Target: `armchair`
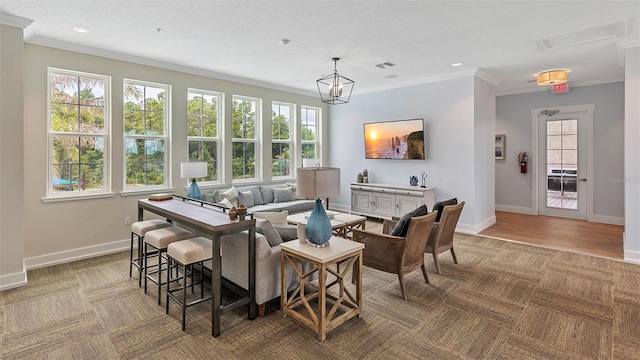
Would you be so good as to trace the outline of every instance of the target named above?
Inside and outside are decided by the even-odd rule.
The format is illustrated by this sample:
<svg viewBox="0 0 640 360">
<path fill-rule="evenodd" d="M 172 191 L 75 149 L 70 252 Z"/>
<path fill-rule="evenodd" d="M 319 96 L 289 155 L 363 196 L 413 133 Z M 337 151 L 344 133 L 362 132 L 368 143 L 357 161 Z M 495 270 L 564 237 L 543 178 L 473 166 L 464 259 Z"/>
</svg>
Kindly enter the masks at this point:
<svg viewBox="0 0 640 360">
<path fill-rule="evenodd" d="M 438 254 L 449 250 L 453 258 L 455 264 L 458 264 L 453 245 L 453 238 L 457 224 L 465 202 L 463 201 L 455 205 L 450 205 L 444 206 L 442 213 L 440 217 L 440 221 L 435 223 L 432 227 L 428 241 L 425 248 L 425 252 L 433 255 L 436 272 L 441 275 L 441 273 L 438 261 Z"/>
<path fill-rule="evenodd" d="M 411 218 L 406 237 L 394 236 L 386 234 L 381 234 L 360 230 L 354 229 L 353 240 L 366 244 L 363 253 L 363 265 L 371 267 L 383 271 L 397 274 L 399 280 L 403 298 L 407 300 L 406 291 L 404 281 L 404 275 L 413 271 L 421 267 L 425 282 L 429 283 L 428 277 L 424 263 L 424 251 L 428 237 L 438 212 L 433 212 L 430 214 Z M 390 231 L 393 227 L 390 223 L 382 225 L 384 230 Z"/>
</svg>

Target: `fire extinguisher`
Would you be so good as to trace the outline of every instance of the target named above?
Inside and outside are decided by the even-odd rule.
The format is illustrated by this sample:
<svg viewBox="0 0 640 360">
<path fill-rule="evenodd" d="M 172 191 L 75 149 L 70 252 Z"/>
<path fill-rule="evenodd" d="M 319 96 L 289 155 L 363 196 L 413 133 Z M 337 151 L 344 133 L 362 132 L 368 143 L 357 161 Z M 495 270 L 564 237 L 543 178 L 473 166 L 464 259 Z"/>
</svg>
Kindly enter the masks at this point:
<svg viewBox="0 0 640 360">
<path fill-rule="evenodd" d="M 521 152 L 519 154 L 520 172 L 523 173 L 527 173 L 527 167 L 528 157 L 526 153 L 527 152 Z"/>
</svg>

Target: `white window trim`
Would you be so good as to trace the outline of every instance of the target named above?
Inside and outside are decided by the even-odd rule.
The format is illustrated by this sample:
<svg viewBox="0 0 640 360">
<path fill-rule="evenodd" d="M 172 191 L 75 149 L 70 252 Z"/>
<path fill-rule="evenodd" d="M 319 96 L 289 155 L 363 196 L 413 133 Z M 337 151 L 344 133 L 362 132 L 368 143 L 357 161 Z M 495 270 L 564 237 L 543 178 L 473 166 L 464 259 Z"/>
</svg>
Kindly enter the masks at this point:
<svg viewBox="0 0 640 360">
<path fill-rule="evenodd" d="M 289 140 L 281 140 L 271 139 L 271 143 L 289 144 L 290 150 L 290 166 L 289 175 L 281 176 L 272 176 L 272 180 L 277 181 L 287 180 L 295 178 L 295 174 L 297 162 L 295 154 L 299 151 L 295 141 L 297 132 L 296 129 L 296 104 L 277 101 L 272 101 L 272 110 L 274 105 L 289 107 L 290 118 L 289 119 Z M 273 160 L 273 154 L 271 154 L 271 158 L 269 161 L 270 167 Z M 272 134 L 272 127 L 270 130 L 270 134 Z"/>
<path fill-rule="evenodd" d="M 231 177 L 232 184 L 242 184 L 258 182 L 263 180 L 263 176 L 262 165 L 265 161 L 262 159 L 263 153 L 261 150 L 261 131 L 263 123 L 262 118 L 262 99 L 239 95 L 232 95 L 232 104 L 234 100 L 243 101 L 252 101 L 256 102 L 256 108 L 255 139 L 233 138 L 233 130 L 231 130 L 231 147 L 233 147 L 233 143 L 238 142 L 250 142 L 255 143 L 255 152 L 256 166 L 255 164 L 256 173 L 254 178 L 238 179 L 233 179 L 233 171 L 232 169 Z M 233 149 L 230 158 L 233 162 Z M 233 114 L 231 117 L 231 124 L 233 124 Z M 233 129 L 233 125 L 231 125 L 231 129 Z"/>
<path fill-rule="evenodd" d="M 171 107 L 172 102 L 171 85 L 150 82 L 124 78 L 123 81 L 123 88 L 127 84 L 149 87 L 157 87 L 165 89 L 165 104 L 164 108 L 165 116 L 165 136 L 139 134 L 129 135 L 124 132 L 124 97 L 122 102 L 123 118 L 122 128 L 123 138 L 123 145 L 122 168 L 123 171 L 121 196 L 151 193 L 155 192 L 166 191 L 173 189 L 171 180 L 172 178 L 171 160 L 172 156 L 171 145 L 171 137 L 172 131 L 171 126 L 172 122 L 171 115 L 172 114 Z M 165 151 L 164 156 L 165 168 L 164 176 L 165 180 L 164 184 L 158 185 L 146 186 L 135 188 L 127 188 L 126 173 L 126 141 L 128 138 L 139 139 L 165 139 Z"/>
<path fill-rule="evenodd" d="M 200 188 L 209 188 L 217 185 L 224 184 L 225 175 L 224 171 L 225 167 L 224 137 L 225 109 L 225 94 L 220 92 L 191 88 L 187 88 L 187 103 L 188 101 L 188 93 L 198 93 L 202 95 L 208 95 L 218 97 L 218 116 L 217 120 L 218 136 L 217 138 L 198 136 L 191 136 L 187 135 L 187 161 L 189 161 L 188 156 L 189 142 L 190 140 L 199 141 L 217 141 L 217 155 L 218 153 L 217 165 L 218 181 L 201 181 L 197 183 Z M 189 189 L 191 183 L 189 179 L 185 179 L 185 190 Z"/>
<path fill-rule="evenodd" d="M 41 200 L 45 203 L 63 201 L 68 201 L 110 197 L 115 196 L 111 189 L 111 155 L 112 135 L 111 100 L 111 77 L 103 75 L 82 72 L 49 67 L 47 69 L 47 142 L 47 162 L 46 195 Z M 104 96 L 104 118 L 105 124 L 103 134 L 93 134 L 62 132 L 52 132 L 51 127 L 51 94 L 50 87 L 52 74 L 60 74 L 72 76 L 97 78 L 105 81 Z M 103 190 L 95 190 L 73 191 L 66 193 L 53 192 L 53 136 L 58 135 L 70 136 L 74 135 L 94 137 L 100 137 L 104 139 L 103 158 Z"/>
<path fill-rule="evenodd" d="M 298 129 L 300 141 L 299 153 L 301 163 L 302 161 L 302 153 L 303 145 L 310 144 L 315 144 L 316 150 L 316 158 L 320 159 L 320 163 L 323 164 L 322 149 L 322 109 L 318 107 L 303 105 L 301 107 L 301 112 L 305 110 L 310 109 L 315 110 L 316 114 L 316 137 L 315 141 L 302 140 L 302 113 L 300 117 L 300 121 L 296 123 L 299 124 Z"/>
</svg>

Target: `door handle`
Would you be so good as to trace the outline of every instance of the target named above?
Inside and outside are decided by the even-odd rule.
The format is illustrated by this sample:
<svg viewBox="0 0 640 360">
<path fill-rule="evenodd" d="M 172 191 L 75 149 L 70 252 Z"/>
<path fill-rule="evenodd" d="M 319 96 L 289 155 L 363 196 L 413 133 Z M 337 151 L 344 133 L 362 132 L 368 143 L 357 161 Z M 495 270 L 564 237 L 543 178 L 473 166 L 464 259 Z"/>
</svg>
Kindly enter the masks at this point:
<svg viewBox="0 0 640 360">
<path fill-rule="evenodd" d="M 587 179 L 585 178 L 580 178 L 579 181 L 583 182 L 587 182 Z"/>
</svg>

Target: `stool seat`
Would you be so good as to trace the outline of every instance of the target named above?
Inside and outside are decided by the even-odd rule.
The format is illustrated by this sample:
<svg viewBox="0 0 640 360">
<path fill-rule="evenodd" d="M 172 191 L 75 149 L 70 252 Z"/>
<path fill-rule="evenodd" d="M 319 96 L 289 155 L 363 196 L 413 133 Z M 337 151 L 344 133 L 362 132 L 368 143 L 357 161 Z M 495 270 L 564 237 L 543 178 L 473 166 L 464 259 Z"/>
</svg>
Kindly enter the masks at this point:
<svg viewBox="0 0 640 360">
<path fill-rule="evenodd" d="M 190 238 L 193 236 L 191 232 L 176 226 L 171 227 L 158 229 L 150 231 L 146 233 L 144 241 L 148 244 L 152 246 L 157 249 L 165 249 L 170 244 L 174 242 Z"/>
<path fill-rule="evenodd" d="M 203 261 L 212 258 L 212 240 L 202 237 L 197 237 L 189 239 L 175 242 L 168 245 L 167 252 L 168 255 L 182 264 L 190 264 Z"/>
<path fill-rule="evenodd" d="M 147 220 L 135 222 L 131 225 L 131 232 L 139 236 L 145 236 L 146 233 L 150 231 L 165 228 L 171 227 L 173 225 L 164 220 L 158 219 L 151 220 Z"/>
</svg>

